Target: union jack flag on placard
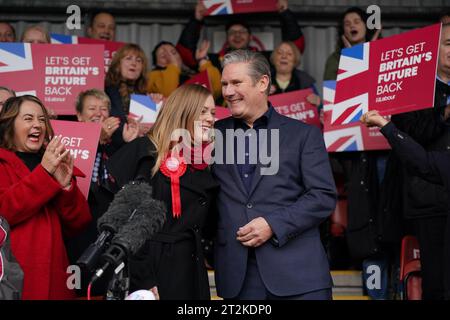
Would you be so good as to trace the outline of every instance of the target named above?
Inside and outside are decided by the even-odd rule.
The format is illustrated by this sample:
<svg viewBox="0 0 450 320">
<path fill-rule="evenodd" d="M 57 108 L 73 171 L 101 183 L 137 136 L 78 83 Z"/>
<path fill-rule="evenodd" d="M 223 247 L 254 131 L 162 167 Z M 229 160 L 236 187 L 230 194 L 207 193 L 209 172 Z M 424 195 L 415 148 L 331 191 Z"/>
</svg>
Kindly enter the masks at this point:
<svg viewBox="0 0 450 320">
<path fill-rule="evenodd" d="M 358 121 L 362 114 L 368 111 L 368 92 L 369 86 L 368 82 L 369 56 L 370 43 L 365 43 L 348 48 L 343 49 L 341 53 L 339 68 L 337 78 L 340 87 L 339 93 L 344 92 L 335 103 L 333 107 L 331 121 L 332 124 L 347 124 Z"/>
<path fill-rule="evenodd" d="M 0 73 L 7 72 L 24 71 L 33 69 L 33 61 L 31 52 L 31 48 L 30 44 L 18 43 L 9 43 L 8 45 L 0 46 Z"/>
<path fill-rule="evenodd" d="M 336 81 L 324 81 L 323 95 L 324 115 L 324 140 L 328 152 L 340 152 L 389 149 L 389 145 L 377 128 L 368 128 L 358 122 L 345 124 L 338 124 L 332 123 L 332 114 L 336 105 L 333 104 L 336 92 Z"/>
<path fill-rule="evenodd" d="M 207 10 L 204 16 L 227 15 L 244 13 L 257 12 L 273 12 L 277 10 L 277 0 L 202 0 Z"/>
<path fill-rule="evenodd" d="M 205 15 L 224 15 L 233 14 L 233 8 L 231 2 L 231 0 L 204 0 L 203 2 L 207 10 Z"/>
</svg>

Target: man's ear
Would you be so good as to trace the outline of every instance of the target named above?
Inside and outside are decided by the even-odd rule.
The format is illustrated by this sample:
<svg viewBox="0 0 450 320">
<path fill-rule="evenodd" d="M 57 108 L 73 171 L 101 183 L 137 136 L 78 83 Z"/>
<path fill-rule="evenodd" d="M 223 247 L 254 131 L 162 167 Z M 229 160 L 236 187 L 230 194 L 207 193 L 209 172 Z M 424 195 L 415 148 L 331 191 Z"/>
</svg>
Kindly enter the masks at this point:
<svg viewBox="0 0 450 320">
<path fill-rule="evenodd" d="M 87 32 L 88 37 L 92 37 L 92 27 L 88 27 Z"/>
<path fill-rule="evenodd" d="M 81 114 L 78 112 L 76 113 L 77 119 L 79 122 L 82 122 Z"/>
<path fill-rule="evenodd" d="M 269 79 L 268 75 L 264 75 L 260 78 L 259 83 L 259 87 L 260 91 L 264 93 L 267 92 L 267 88 L 268 88 L 270 82 Z"/>
</svg>

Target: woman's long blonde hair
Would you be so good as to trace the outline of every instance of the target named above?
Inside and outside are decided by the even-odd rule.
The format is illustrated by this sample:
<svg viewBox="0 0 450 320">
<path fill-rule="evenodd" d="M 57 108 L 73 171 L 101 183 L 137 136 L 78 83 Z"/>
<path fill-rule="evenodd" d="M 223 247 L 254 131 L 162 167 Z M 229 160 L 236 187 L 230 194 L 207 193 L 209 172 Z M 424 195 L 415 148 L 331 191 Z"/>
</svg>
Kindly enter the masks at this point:
<svg viewBox="0 0 450 320">
<path fill-rule="evenodd" d="M 153 177 L 159 169 L 163 159 L 176 143 L 181 141 L 171 141 L 172 134 L 178 129 L 185 129 L 189 131 L 191 137 L 194 138 L 194 121 L 198 120 L 207 99 L 213 94 L 201 85 L 189 84 L 183 85 L 175 90 L 168 98 L 161 109 L 155 122 L 148 134 L 149 139 L 154 143 L 157 152 L 155 165 L 152 170 Z"/>
</svg>

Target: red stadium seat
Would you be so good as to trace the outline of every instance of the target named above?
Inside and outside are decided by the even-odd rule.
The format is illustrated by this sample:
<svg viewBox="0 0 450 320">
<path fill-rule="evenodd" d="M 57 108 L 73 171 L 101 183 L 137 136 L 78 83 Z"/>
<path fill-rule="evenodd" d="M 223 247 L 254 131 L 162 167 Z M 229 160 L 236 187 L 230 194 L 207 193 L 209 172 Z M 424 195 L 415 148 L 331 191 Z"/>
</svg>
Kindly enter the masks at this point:
<svg viewBox="0 0 450 320">
<path fill-rule="evenodd" d="M 402 299 L 407 300 L 421 300 L 422 296 L 421 281 L 422 283 L 421 273 L 420 254 L 420 250 L 417 238 L 408 234 L 407 236 L 403 237 L 401 245 L 400 268 L 400 280 L 403 286 L 403 290 Z"/>
<path fill-rule="evenodd" d="M 339 198 L 334 212 L 332 214 L 330 218 L 331 222 L 330 229 L 331 235 L 334 237 L 339 237 L 344 236 L 345 229 L 347 228 L 347 199 L 345 198 Z"/>
</svg>

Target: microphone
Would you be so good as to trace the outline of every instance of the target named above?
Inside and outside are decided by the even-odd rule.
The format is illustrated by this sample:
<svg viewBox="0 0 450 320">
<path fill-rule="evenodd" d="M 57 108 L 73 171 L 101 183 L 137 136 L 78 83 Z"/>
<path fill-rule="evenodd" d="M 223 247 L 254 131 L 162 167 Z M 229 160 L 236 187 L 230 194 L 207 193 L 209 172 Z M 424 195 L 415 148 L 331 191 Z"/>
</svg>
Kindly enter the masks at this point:
<svg viewBox="0 0 450 320">
<path fill-rule="evenodd" d="M 152 198 L 152 187 L 146 183 L 140 183 L 141 188 L 139 192 L 140 203 L 137 207 L 128 221 L 111 240 L 111 245 L 102 257 L 105 262 L 103 266 L 97 270 L 91 280 L 91 283 L 100 278 L 107 269 L 111 266 L 118 267 L 125 258 L 135 254 L 139 251 L 146 241 L 150 239 L 161 230 L 166 220 L 166 216 L 167 210 L 165 204 L 161 201 Z"/>
<path fill-rule="evenodd" d="M 143 186 L 135 182 L 130 182 L 122 187 L 122 188 L 115 196 L 113 200 L 110 204 L 107 211 L 97 220 L 97 228 L 100 234 L 95 242 L 90 245 L 77 260 L 77 265 L 81 268 L 89 271 L 89 272 L 93 271 L 98 264 L 99 258 L 102 253 L 110 242 L 112 238 L 127 221 L 130 217 L 134 208 L 138 207 L 141 202 L 140 194 L 142 193 Z"/>
</svg>

